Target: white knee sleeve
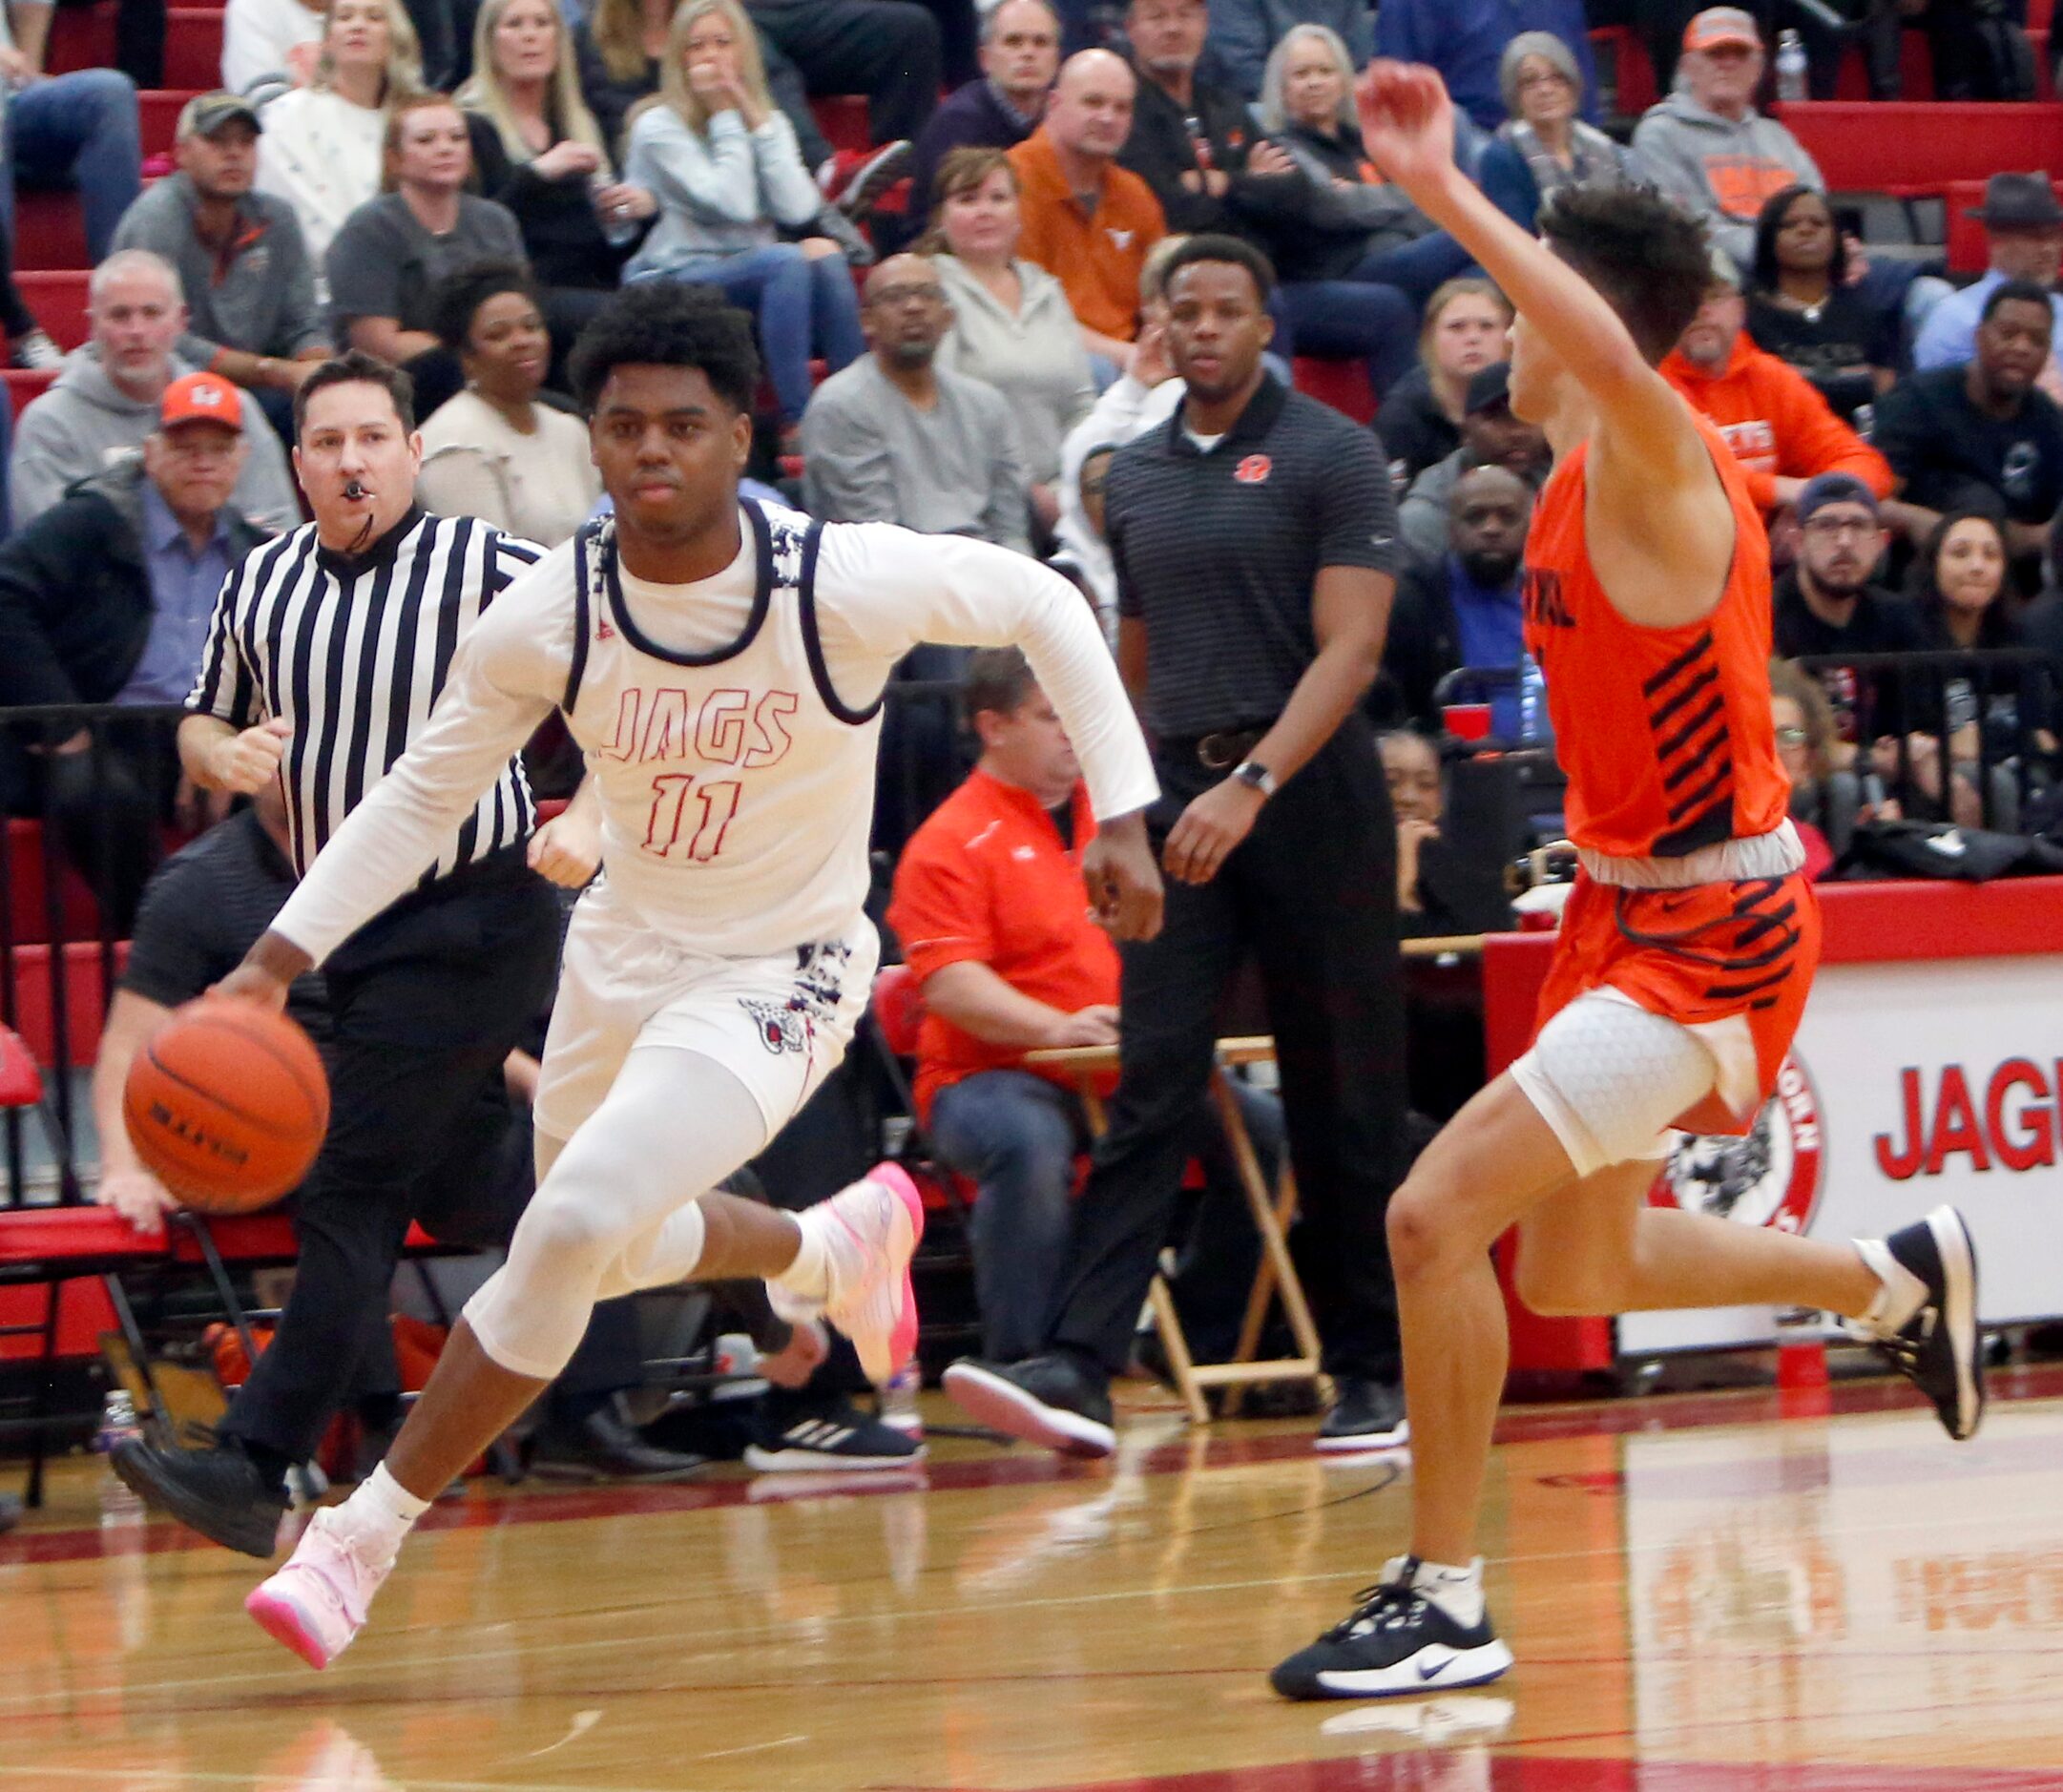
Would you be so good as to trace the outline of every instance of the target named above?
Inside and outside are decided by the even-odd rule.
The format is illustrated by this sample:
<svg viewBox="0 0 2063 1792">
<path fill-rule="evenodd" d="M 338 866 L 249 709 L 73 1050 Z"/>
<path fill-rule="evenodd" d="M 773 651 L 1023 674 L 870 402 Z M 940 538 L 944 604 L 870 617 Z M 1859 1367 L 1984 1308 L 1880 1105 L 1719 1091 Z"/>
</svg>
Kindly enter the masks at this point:
<svg viewBox="0 0 2063 1792">
<path fill-rule="evenodd" d="M 1672 1123 L 1714 1088 L 1719 1067 L 1709 1049 L 1686 1027 L 1642 1009 L 1612 990 L 1598 990 L 1576 998 L 1549 1021 L 1532 1049 L 1511 1067 L 1511 1074 L 1563 1145 L 1579 1177 L 1621 1162 L 1666 1156 Z"/>
</svg>

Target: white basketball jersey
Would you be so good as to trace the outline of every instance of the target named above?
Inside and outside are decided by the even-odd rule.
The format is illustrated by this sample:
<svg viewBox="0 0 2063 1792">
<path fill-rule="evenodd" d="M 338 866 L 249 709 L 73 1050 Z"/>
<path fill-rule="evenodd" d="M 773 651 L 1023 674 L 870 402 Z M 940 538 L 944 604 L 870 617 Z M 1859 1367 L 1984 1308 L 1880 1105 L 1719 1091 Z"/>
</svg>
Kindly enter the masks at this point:
<svg viewBox="0 0 2063 1792">
<path fill-rule="evenodd" d="M 758 573 L 752 610 L 739 638 L 705 655 L 669 651 L 639 631 L 622 595 L 612 519 L 581 530 L 574 554 L 575 634 L 564 712 L 601 796 L 605 873 L 612 891 L 656 929 L 675 932 L 701 950 L 726 956 L 764 955 L 844 936 L 859 923 L 869 882 L 868 852 L 881 705 L 878 694 L 865 710 L 848 709 L 829 684 L 816 624 L 813 588 L 820 526 L 749 503 L 740 506 L 755 540 Z"/>
</svg>

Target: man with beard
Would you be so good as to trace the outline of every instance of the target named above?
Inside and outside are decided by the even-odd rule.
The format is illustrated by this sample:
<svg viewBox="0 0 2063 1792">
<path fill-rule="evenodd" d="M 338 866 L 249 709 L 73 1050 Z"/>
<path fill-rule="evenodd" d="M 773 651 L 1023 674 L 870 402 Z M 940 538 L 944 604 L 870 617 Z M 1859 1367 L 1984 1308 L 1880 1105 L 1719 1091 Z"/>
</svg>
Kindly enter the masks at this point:
<svg viewBox="0 0 2063 1792">
<path fill-rule="evenodd" d="M 1448 552 L 1438 562 L 1415 561 L 1399 581 L 1375 703 L 1385 723 L 1407 718 L 1421 729 L 1437 730 L 1440 719 L 1433 695 L 1440 679 L 1456 668 L 1518 667 L 1523 655 L 1520 568 L 1533 504 L 1533 489 L 1507 468 L 1494 464 L 1471 469 L 1456 483 L 1450 509 Z M 1516 684 L 1492 696 L 1492 735 L 1515 744 L 1520 737 L 1519 694 Z"/>
<path fill-rule="evenodd" d="M 810 513 L 827 521 L 894 523 L 930 534 L 962 534 L 1028 552 L 1029 491 L 1008 403 L 982 381 L 938 368 L 934 357 L 954 315 L 937 272 L 927 258 L 906 254 L 891 257 L 869 272 L 861 321 L 872 352 L 825 381 L 814 394 L 802 419 L 805 505 Z"/>
<path fill-rule="evenodd" d="M 1544 434 L 1533 425 L 1514 416 L 1510 403 L 1508 364 L 1500 363 L 1471 375 L 1466 393 L 1460 446 L 1451 455 L 1428 468 L 1414 480 L 1399 506 L 1400 536 L 1414 562 L 1437 563 L 1446 552 L 1454 490 L 1462 476 L 1474 468 L 1500 467 L 1536 492 L 1552 469 L 1552 455 Z"/>
</svg>

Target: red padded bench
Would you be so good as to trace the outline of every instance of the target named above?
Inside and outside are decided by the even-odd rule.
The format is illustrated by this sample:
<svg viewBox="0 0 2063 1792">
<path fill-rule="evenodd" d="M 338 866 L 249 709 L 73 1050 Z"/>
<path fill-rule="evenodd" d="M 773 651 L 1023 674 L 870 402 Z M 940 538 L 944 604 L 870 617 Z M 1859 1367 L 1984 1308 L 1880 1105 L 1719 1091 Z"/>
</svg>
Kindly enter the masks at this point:
<svg viewBox="0 0 2063 1792">
<path fill-rule="evenodd" d="M 90 271 L 83 269 L 24 271 L 16 275 L 16 284 L 34 318 L 59 347 L 68 351 L 83 344 L 91 334 L 87 312 Z"/>
<path fill-rule="evenodd" d="M 1982 180 L 1996 172 L 2063 165 L 2063 102 L 1827 102 L 1782 103 L 1775 115 L 1793 131 L 1817 162 L 1830 190 L 1838 192 L 1884 192 L 1899 197 L 1940 194 L 1957 180 Z"/>
</svg>

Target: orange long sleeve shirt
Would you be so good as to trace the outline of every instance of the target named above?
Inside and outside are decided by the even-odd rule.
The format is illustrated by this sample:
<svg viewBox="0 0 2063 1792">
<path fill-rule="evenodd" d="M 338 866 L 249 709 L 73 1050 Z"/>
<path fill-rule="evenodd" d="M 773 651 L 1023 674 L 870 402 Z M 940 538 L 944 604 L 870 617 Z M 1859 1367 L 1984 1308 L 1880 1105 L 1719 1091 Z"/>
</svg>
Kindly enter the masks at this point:
<svg viewBox="0 0 2063 1792">
<path fill-rule="evenodd" d="M 1804 377 L 1777 357 L 1757 347 L 1743 331 L 1722 369 L 1709 374 L 1676 349 L 1660 364 L 1660 371 L 1693 406 L 1716 425 L 1748 475 L 1750 495 L 1765 514 L 1777 508 L 1775 481 L 1779 476 L 1804 479 L 1834 470 L 1854 475 L 1882 499 L 1890 496 L 1894 479 L 1886 460 L 1842 421 Z"/>
</svg>

